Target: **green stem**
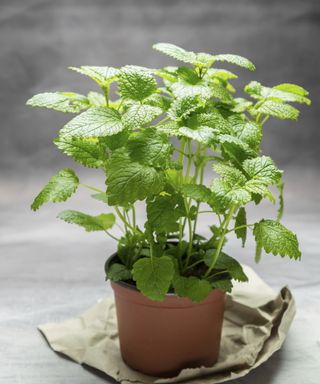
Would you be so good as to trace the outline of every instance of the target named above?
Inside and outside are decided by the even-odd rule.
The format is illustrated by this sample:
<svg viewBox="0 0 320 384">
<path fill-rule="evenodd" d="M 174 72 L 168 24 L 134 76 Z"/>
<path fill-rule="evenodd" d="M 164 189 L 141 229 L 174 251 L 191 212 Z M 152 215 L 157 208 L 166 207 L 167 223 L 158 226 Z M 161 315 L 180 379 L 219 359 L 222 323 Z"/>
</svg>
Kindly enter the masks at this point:
<svg viewBox="0 0 320 384">
<path fill-rule="evenodd" d="M 248 225 L 243 225 L 235 227 L 227 231 L 226 233 L 228 233 L 241 229 L 254 226 L 254 224 L 246 224 Z"/>
<path fill-rule="evenodd" d="M 134 205 L 132 205 L 132 215 L 133 227 L 136 228 L 136 211 Z"/>
<path fill-rule="evenodd" d="M 113 239 L 117 241 L 120 241 L 120 239 L 110 233 L 109 231 L 105 230 L 105 233 Z"/>
<path fill-rule="evenodd" d="M 117 214 L 122 221 L 124 223 L 126 232 L 128 232 L 128 229 L 127 228 L 131 229 L 134 232 L 140 232 L 130 224 L 122 214 L 118 207 L 116 206 L 114 206 L 115 209 Z"/>
<path fill-rule="evenodd" d="M 106 105 L 109 106 L 109 86 L 103 86 L 102 88 L 106 101 Z"/>
<path fill-rule="evenodd" d="M 224 242 L 225 236 L 228 230 L 228 226 L 233 216 L 236 206 L 232 206 L 230 209 L 228 214 L 223 224 L 223 228 L 219 242 L 215 253 L 211 263 L 205 275 L 205 278 L 209 276 L 216 263 L 218 259 Z"/>
<path fill-rule="evenodd" d="M 79 186 L 81 186 L 92 190 L 100 193 L 104 193 L 106 192 L 102 190 L 88 185 L 87 184 L 79 183 Z"/>
<path fill-rule="evenodd" d="M 163 123 L 169 120 L 171 118 L 168 116 L 163 119 L 159 121 L 159 122 L 152 126 L 153 128 L 158 126 Z"/>
<path fill-rule="evenodd" d="M 203 261 L 201 258 L 201 260 L 197 260 L 197 261 L 193 263 L 188 266 L 187 265 L 185 269 L 187 270 L 192 268 L 197 265 L 204 262 Z"/>
</svg>

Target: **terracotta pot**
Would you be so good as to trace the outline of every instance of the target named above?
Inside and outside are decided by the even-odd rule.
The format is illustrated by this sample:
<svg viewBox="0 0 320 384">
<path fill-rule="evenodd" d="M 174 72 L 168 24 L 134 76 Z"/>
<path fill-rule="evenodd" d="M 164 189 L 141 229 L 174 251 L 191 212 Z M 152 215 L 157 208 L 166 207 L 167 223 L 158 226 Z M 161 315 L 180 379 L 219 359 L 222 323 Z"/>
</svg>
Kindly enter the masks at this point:
<svg viewBox="0 0 320 384">
<path fill-rule="evenodd" d="M 225 302 L 225 295 L 222 291 L 214 289 L 202 303 L 194 303 L 186 298 L 180 298 L 173 294 L 167 294 L 165 300 L 161 302 L 150 300 L 139 292 L 135 286 L 122 282 L 111 282 L 115 297 L 121 353 L 124 361 L 129 367 L 148 375 L 162 377 L 168 377 L 177 375 L 181 369 L 203 366 L 213 366 L 218 359 Z"/>
</svg>

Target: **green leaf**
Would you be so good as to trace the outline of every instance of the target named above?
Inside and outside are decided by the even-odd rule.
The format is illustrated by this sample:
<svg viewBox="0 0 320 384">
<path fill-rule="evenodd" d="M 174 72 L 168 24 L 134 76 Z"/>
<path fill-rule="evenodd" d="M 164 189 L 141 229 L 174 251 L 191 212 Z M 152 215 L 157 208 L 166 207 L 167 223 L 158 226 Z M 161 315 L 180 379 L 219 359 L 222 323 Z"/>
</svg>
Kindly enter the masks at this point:
<svg viewBox="0 0 320 384">
<path fill-rule="evenodd" d="M 277 185 L 279 192 L 279 207 L 277 211 L 277 221 L 280 221 L 283 215 L 284 209 L 284 200 L 283 196 L 284 190 L 284 184 L 282 180 L 280 180 Z"/>
<path fill-rule="evenodd" d="M 122 149 L 118 149 L 113 153 L 107 165 L 107 193 L 109 197 L 108 201 L 110 205 L 118 205 L 125 206 L 138 200 L 143 200 L 147 197 L 157 194 L 162 190 L 164 182 L 163 174 L 154 168 L 134 161 L 130 158 L 129 154 Z"/>
<path fill-rule="evenodd" d="M 240 163 L 249 157 L 253 157 L 257 155 L 256 151 L 251 148 L 248 144 L 237 137 L 227 134 L 220 134 L 218 139 L 222 145 L 223 149 L 230 159 L 234 160 L 236 163 Z"/>
<path fill-rule="evenodd" d="M 242 226 L 247 225 L 246 213 L 245 208 L 241 207 L 238 212 L 235 221 L 235 226 L 236 228 Z M 245 245 L 247 234 L 247 227 L 242 227 L 244 228 L 235 229 L 235 233 L 237 237 L 238 238 L 242 240 L 242 244 L 243 248 Z"/>
<path fill-rule="evenodd" d="M 200 302 L 206 299 L 209 294 L 212 290 L 211 284 L 206 280 L 197 278 L 193 276 L 189 277 L 179 276 L 175 276 L 173 280 L 173 284 L 176 294 L 181 297 L 186 297 L 195 302 Z"/>
<path fill-rule="evenodd" d="M 45 93 L 37 94 L 27 101 L 27 105 L 34 107 L 42 107 L 62 112 L 78 113 L 79 112 L 90 107 L 90 104 L 88 100 L 85 96 L 76 93 L 68 92 L 55 92 L 53 93 L 47 92 Z"/>
<path fill-rule="evenodd" d="M 91 138 L 86 138 L 66 137 L 62 136 L 54 140 L 55 145 L 64 153 L 69 156 L 70 156 L 76 161 L 85 166 L 93 168 L 98 168 L 103 166 L 105 162 L 106 158 L 104 147 L 99 143 L 97 139 Z"/>
<path fill-rule="evenodd" d="M 96 82 L 102 87 L 108 86 L 111 82 L 115 80 L 119 72 L 119 70 L 115 68 L 111 67 L 103 66 L 83 66 L 79 67 L 69 67 L 69 70 L 70 69 L 87 76 L 94 80 Z"/>
<path fill-rule="evenodd" d="M 119 263 L 113 263 L 108 269 L 106 272 L 108 278 L 112 281 L 123 281 L 130 280 L 132 277 L 131 271 L 124 265 Z"/>
<path fill-rule="evenodd" d="M 153 49 L 163 53 L 176 59 L 183 62 L 193 64 L 197 62 L 197 58 L 195 53 L 193 52 L 189 52 L 173 44 L 167 43 L 158 43 L 153 45 Z"/>
<path fill-rule="evenodd" d="M 195 129 L 201 126 L 205 126 L 213 128 L 217 132 L 223 134 L 227 134 L 232 133 L 231 127 L 228 121 L 221 114 L 218 110 L 212 107 L 208 113 L 198 113 L 190 118 L 188 121 L 188 126 Z"/>
<path fill-rule="evenodd" d="M 87 111 L 81 114 L 73 119 L 62 128 L 61 132 L 61 136 L 84 137 L 98 137 L 109 136 L 114 135 L 124 130 L 124 126 L 121 121 L 121 116 L 118 111 L 110 108 L 100 107 L 94 107 L 96 108 L 91 108 Z"/>
<path fill-rule="evenodd" d="M 106 101 L 105 96 L 100 93 L 95 92 L 91 91 L 90 91 L 87 96 L 91 106 L 96 107 L 106 106 Z"/>
<path fill-rule="evenodd" d="M 157 85 L 156 81 L 152 75 L 148 72 L 137 68 L 138 67 L 128 66 L 121 69 L 119 76 L 119 83 L 118 81 L 120 95 L 124 99 L 129 99 L 134 100 L 141 101 L 151 95 L 157 91 Z"/>
<path fill-rule="evenodd" d="M 211 91 L 211 97 L 220 99 L 223 102 L 227 103 L 231 103 L 233 99 L 229 92 L 228 92 L 226 88 L 219 83 L 213 82 L 212 81 L 210 85 Z"/>
<path fill-rule="evenodd" d="M 304 103 L 310 106 L 311 101 L 303 95 L 301 95 L 302 91 L 306 92 L 303 88 L 296 86 L 295 88 L 292 84 L 291 87 L 276 86 L 271 88 L 263 86 L 258 82 L 252 81 L 244 89 L 246 93 L 250 94 L 250 96 L 259 100 L 260 99 L 279 99 L 285 102 L 291 102 Z M 283 88 L 292 89 L 289 91 L 284 91 Z M 293 88 L 294 92 L 291 91 Z"/>
<path fill-rule="evenodd" d="M 223 252 L 221 252 L 216 263 L 214 267 L 214 272 L 218 271 L 219 273 L 224 271 L 229 274 L 232 279 L 242 282 L 248 281 L 248 278 L 244 272 L 242 267 L 240 263 L 235 259 Z M 211 249 L 206 252 L 204 259 L 205 264 L 209 267 L 211 264 L 216 251 L 215 249 Z M 215 276 L 213 280 L 216 280 Z"/>
<path fill-rule="evenodd" d="M 260 182 L 266 185 L 274 184 L 278 182 L 281 177 L 282 173 L 274 164 L 273 160 L 267 156 L 257 157 L 252 159 L 248 159 L 243 162 L 243 168 L 246 173 L 250 179 L 258 180 Z"/>
<path fill-rule="evenodd" d="M 186 214 L 183 199 L 181 195 L 173 192 L 171 194 L 159 195 L 153 198 L 147 200 L 147 213 L 148 223 L 152 229 L 160 233 L 164 232 L 168 233 L 177 232 L 179 228 L 178 219 Z"/>
<path fill-rule="evenodd" d="M 91 197 L 96 200 L 106 203 L 108 203 L 108 198 L 106 194 L 107 193 L 102 192 L 100 193 L 92 194 Z"/>
<path fill-rule="evenodd" d="M 85 214 L 81 212 L 73 210 L 66 210 L 58 214 L 58 218 L 68 223 L 76 224 L 84 228 L 87 232 L 98 231 L 104 231 L 110 229 L 114 225 L 115 221 L 115 217 L 112 213 L 106 214 L 101 214 L 97 216 L 93 216 Z"/>
<path fill-rule="evenodd" d="M 224 206 L 227 207 L 233 205 L 244 205 L 251 201 L 251 193 L 246 190 L 243 186 L 237 184 L 233 185 L 225 180 L 221 179 L 214 179 L 211 186 L 211 190 L 215 196 L 216 201 L 220 202 L 220 206 Z"/>
<path fill-rule="evenodd" d="M 260 146 L 262 138 L 262 129 L 260 125 L 250 121 L 243 120 L 243 118 L 238 115 L 231 115 L 228 119 L 233 131 L 234 135 L 239 139 L 248 145 L 255 150 Z"/>
<path fill-rule="evenodd" d="M 213 165 L 213 169 L 222 177 L 224 181 L 230 185 L 230 187 L 234 186 L 235 185 L 243 186 L 246 182 L 246 178 L 242 172 L 233 166 L 223 163 L 217 163 Z"/>
<path fill-rule="evenodd" d="M 295 108 L 290 105 L 282 103 L 283 102 L 278 102 L 271 100 L 265 100 L 260 106 L 255 109 L 255 112 L 276 117 L 280 119 L 286 119 L 297 120 L 299 116 L 299 111 Z"/>
<path fill-rule="evenodd" d="M 150 128 L 131 136 L 128 142 L 127 146 L 131 159 L 140 163 L 157 167 L 165 168 L 170 159 L 173 148 L 166 135 L 154 129 Z"/>
<path fill-rule="evenodd" d="M 147 297 L 152 300 L 159 301 L 164 300 L 170 286 L 174 273 L 174 266 L 170 258 L 166 256 L 161 256 L 163 257 L 142 258 L 135 262 L 133 266 L 133 278 L 136 282 L 137 288 Z"/>
<path fill-rule="evenodd" d="M 302 87 L 295 84 L 288 83 L 284 83 L 273 87 L 273 89 L 274 89 L 290 93 L 302 96 L 308 96 L 309 92 Z"/>
<path fill-rule="evenodd" d="M 142 104 L 132 104 L 126 112 L 122 117 L 122 121 L 125 127 L 134 130 L 142 127 L 146 124 L 151 122 L 158 116 L 162 113 L 162 110 L 158 107 Z"/>
<path fill-rule="evenodd" d="M 263 248 L 267 253 L 271 253 L 274 255 L 289 256 L 290 258 L 299 259 L 301 258 L 301 253 L 299 249 L 298 241 L 296 235 L 277 221 L 263 219 L 259 222 L 255 224 L 253 232 L 257 243 L 259 247 Z"/>
<path fill-rule="evenodd" d="M 213 288 L 222 290 L 223 291 L 230 293 L 232 292 L 233 285 L 231 280 L 229 279 L 218 279 L 213 281 L 212 280 L 211 284 Z"/>
<path fill-rule="evenodd" d="M 180 121 L 184 119 L 188 116 L 193 112 L 201 107 L 201 105 L 199 105 L 198 97 L 196 96 L 186 96 L 179 98 L 175 99 L 168 111 L 168 116 L 175 121 Z"/>
<path fill-rule="evenodd" d="M 61 202 L 65 201 L 76 191 L 79 184 L 79 180 L 74 171 L 67 168 L 60 171 L 55 175 L 53 176 L 42 190 L 36 197 L 31 206 L 31 210 L 35 211 L 42 205 L 47 202 Z"/>
<path fill-rule="evenodd" d="M 171 88 L 173 95 L 177 98 L 181 98 L 190 96 L 193 97 L 198 96 L 199 99 L 203 102 L 205 102 L 212 97 L 213 93 L 213 91 L 211 87 L 206 83 L 202 81 L 194 85 L 195 84 L 190 84 L 190 83 L 183 80 L 182 80 L 172 84 L 170 88 Z"/>
<path fill-rule="evenodd" d="M 210 201 L 212 197 L 212 193 L 209 188 L 203 185 L 193 184 L 185 184 L 181 186 L 181 190 L 182 194 L 197 201 L 202 202 L 208 202 Z"/>
<path fill-rule="evenodd" d="M 180 135 L 199 142 L 203 144 L 209 145 L 215 137 L 215 130 L 212 128 L 204 126 L 202 126 L 195 129 L 194 129 L 187 127 L 180 127 L 178 131 L 179 136 Z"/>
<path fill-rule="evenodd" d="M 226 62 L 237 65 L 238 66 L 254 71 L 255 70 L 255 66 L 252 62 L 247 59 L 243 57 L 238 55 L 228 54 L 218 54 L 220 55 L 215 55 L 214 58 L 215 61 Z"/>
<path fill-rule="evenodd" d="M 111 136 L 99 137 L 99 142 L 100 142 L 104 145 L 105 145 L 112 151 L 114 151 L 119 148 L 123 147 L 127 144 L 129 136 L 128 130 L 124 130 L 120 132 Z"/>
</svg>

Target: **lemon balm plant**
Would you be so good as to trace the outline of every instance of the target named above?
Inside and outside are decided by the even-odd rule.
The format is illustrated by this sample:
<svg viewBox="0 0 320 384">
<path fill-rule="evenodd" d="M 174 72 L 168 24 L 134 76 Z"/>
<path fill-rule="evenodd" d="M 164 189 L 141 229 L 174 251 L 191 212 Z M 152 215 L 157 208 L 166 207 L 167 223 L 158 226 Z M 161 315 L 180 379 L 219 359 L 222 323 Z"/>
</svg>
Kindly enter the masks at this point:
<svg viewBox="0 0 320 384">
<path fill-rule="evenodd" d="M 85 66 L 71 69 L 89 77 L 101 86 L 101 93 L 90 92 L 85 96 L 71 92 L 42 93 L 34 96 L 26 103 L 31 106 L 50 108 L 61 112 L 80 113 L 63 127 L 54 143 L 61 151 L 85 167 L 100 168 L 106 174 L 106 191 L 82 184 L 72 168 L 63 169 L 53 176 L 31 204 L 35 211 L 45 202 L 64 202 L 81 186 L 95 191 L 92 197 L 102 202 L 104 213 L 97 216 L 71 210 L 64 211 L 57 216 L 66 222 L 80 225 L 87 231 L 104 231 L 118 242 L 117 259 L 107 265 L 107 277 L 114 281 L 127 281 L 135 284 L 144 295 L 153 300 L 163 300 L 169 290 L 195 301 L 203 301 L 215 287 L 228 292 L 232 289 L 232 280 L 247 281 L 246 277 L 238 261 L 222 251 L 228 235 L 233 232 L 245 244 L 248 230 L 252 231 L 257 247 L 256 260 L 259 260 L 262 248 L 268 253 L 297 259 L 301 256 L 296 235 L 280 223 L 282 211 L 282 173 L 269 156 L 261 155 L 261 144 L 265 124 L 271 118 L 296 120 L 300 112 L 289 103 L 310 103 L 307 91 L 298 85 L 285 83 L 268 88 L 253 80 L 244 89 L 249 99 L 235 97 L 235 90 L 231 83 L 237 76 L 230 71 L 214 67 L 215 63 L 226 62 L 251 70 L 255 69 L 254 64 L 242 57 L 228 54 L 217 55 L 190 52 L 171 44 L 154 44 L 155 49 L 182 62 L 182 66 L 156 69 L 134 66 L 126 66 L 121 68 Z M 277 219 L 267 218 L 255 223 L 246 223 L 246 205 L 252 202 L 257 205 L 265 198 L 274 203 L 276 199 L 270 189 L 272 185 L 278 187 L 280 194 L 280 206 Z M 204 211 L 212 213 L 211 237 L 205 238 L 197 232 L 197 225 Z M 135 205 L 136 201 L 145 201 L 146 219 L 144 226 L 137 226 Z M 116 220 L 123 228 L 123 235 L 120 239 L 111 232 Z M 111 99 L 109 92 L 111 84 L 117 84 L 117 98 Z M 204 184 L 204 171 L 212 173 L 210 184 Z"/>
<path fill-rule="evenodd" d="M 226 62 L 251 70 L 256 69 L 250 61 L 237 55 L 196 53 L 190 52 L 171 44 L 154 44 L 155 49 L 180 61 L 183 65 L 156 69 L 134 66 L 126 66 L 121 68 L 85 66 L 71 69 L 91 78 L 101 87 L 101 93 L 89 92 L 87 96 L 71 92 L 42 93 L 34 96 L 26 103 L 31 106 L 51 108 L 58 111 L 78 114 L 61 129 L 54 143 L 65 154 L 86 167 L 101 169 L 105 175 L 106 188 L 102 190 L 81 183 L 75 172 L 68 168 L 61 170 L 51 178 L 32 203 L 32 209 L 36 210 L 45 203 L 66 201 L 80 186 L 95 191 L 91 196 L 102 204 L 103 213 L 96 216 L 73 210 L 62 211 L 58 217 L 68 223 L 76 224 L 88 231 L 103 231 L 118 242 L 117 252 L 106 261 L 106 273 L 115 292 L 121 352 L 124 360 L 133 368 L 151 375 L 171 376 L 184 367 L 214 364 L 218 356 L 224 305 L 224 292 L 232 291 L 232 280 L 247 281 L 247 277 L 239 262 L 223 251 L 228 235 L 235 233 L 244 247 L 248 231 L 252 231 L 256 244 L 256 262 L 260 259 L 261 251 L 298 260 L 301 256 L 296 235 L 280 223 L 283 209 L 283 190 L 282 173 L 270 157 L 261 154 L 261 144 L 265 125 L 270 118 L 297 120 L 299 112 L 291 103 L 310 103 L 307 91 L 298 85 L 286 83 L 267 88 L 254 80 L 243 88 L 249 99 L 236 97 L 231 81 L 238 76 L 227 70 L 215 67 L 216 63 Z M 250 203 L 259 204 L 264 198 L 273 203 L 279 200 L 278 216 L 247 223 L 246 206 Z M 203 213 L 211 215 L 210 237 L 205 238 L 198 231 L 198 224 Z M 139 200 L 145 203 L 146 221 L 138 226 L 135 205 Z M 123 234 L 120 238 L 112 229 L 115 224 L 121 226 Z M 211 180 L 207 185 L 204 179 L 205 171 Z M 117 90 L 111 98 L 110 86 Z M 279 190 L 274 197 L 275 186 Z"/>
</svg>

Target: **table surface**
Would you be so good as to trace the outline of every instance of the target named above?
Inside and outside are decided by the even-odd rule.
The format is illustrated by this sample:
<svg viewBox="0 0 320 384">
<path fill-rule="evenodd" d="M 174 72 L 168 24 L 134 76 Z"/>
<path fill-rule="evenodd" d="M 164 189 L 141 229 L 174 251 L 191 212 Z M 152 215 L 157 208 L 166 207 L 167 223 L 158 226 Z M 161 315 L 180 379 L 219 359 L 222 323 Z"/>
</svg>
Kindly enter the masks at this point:
<svg viewBox="0 0 320 384">
<path fill-rule="evenodd" d="M 100 234 L 87 234 L 80 229 L 55 220 L 56 213 L 68 207 L 94 213 L 100 211 L 101 207 L 98 202 L 88 202 L 86 192 L 81 192 L 79 197 L 64 206 L 48 205 L 36 214 L 30 212 L 28 205 L 36 190 L 42 185 L 44 178 L 21 185 L 13 181 L 5 184 L 0 195 L 2 212 L 0 220 L 1 235 L 0 278 L 0 384 L 53 384 L 60 383 L 77 384 L 115 382 L 110 378 L 82 367 L 53 352 L 36 328 L 38 324 L 61 320 L 77 315 L 101 298 L 111 294 L 111 289 L 104 281 L 103 266 L 106 258 L 115 248 L 115 243 Z M 226 248 L 231 255 L 238 255 L 241 262 L 253 266 L 257 273 L 276 290 L 288 284 L 296 299 L 297 313 L 283 348 L 268 361 L 245 377 L 232 382 L 242 384 L 286 384 L 319 384 L 320 364 L 320 267 L 318 250 L 320 245 L 320 234 L 319 197 L 316 193 L 307 195 L 302 186 L 295 183 L 293 176 L 286 196 L 288 203 L 283 223 L 299 234 L 303 257 L 300 263 L 265 254 L 261 263 L 255 266 L 253 262 L 254 242 L 249 238 L 247 249 L 241 249 L 237 239 L 232 238 Z M 265 217 L 274 217 L 274 207 L 265 203 L 260 210 Z M 200 223 L 203 234 L 208 233 L 209 216 L 204 216 Z M 309 185 L 308 191 L 319 191 L 319 185 L 309 186 L 315 178 L 306 176 L 305 185 Z M 249 217 L 254 218 L 253 210 L 249 209 Z"/>
</svg>

